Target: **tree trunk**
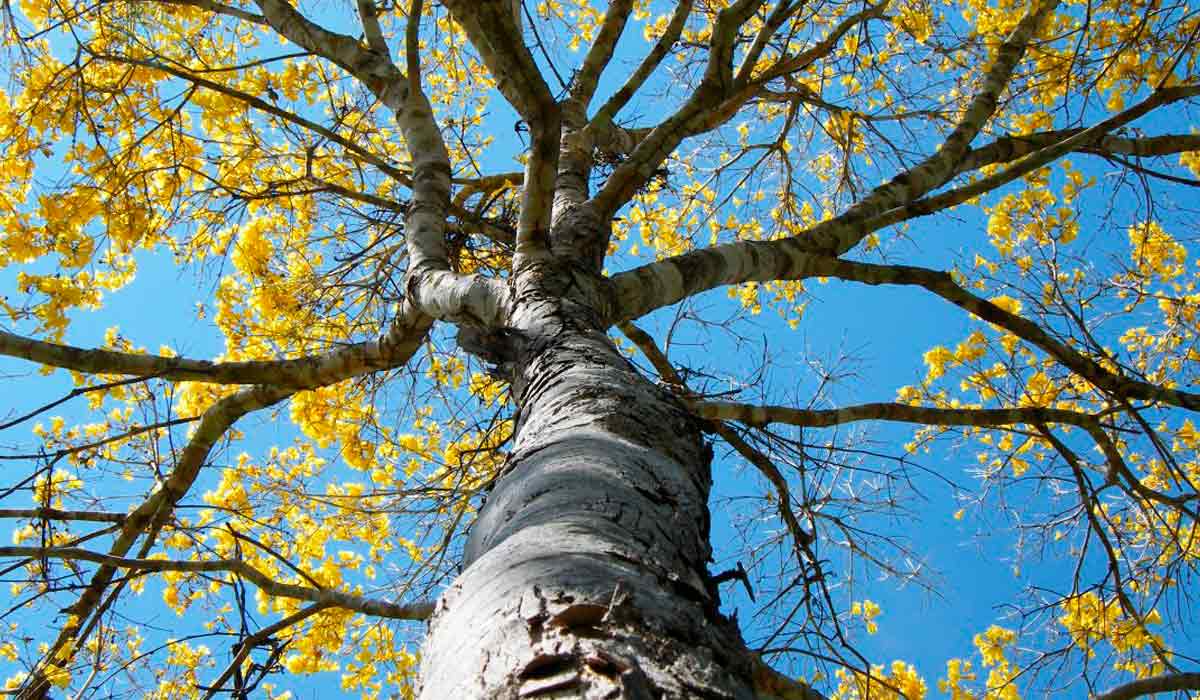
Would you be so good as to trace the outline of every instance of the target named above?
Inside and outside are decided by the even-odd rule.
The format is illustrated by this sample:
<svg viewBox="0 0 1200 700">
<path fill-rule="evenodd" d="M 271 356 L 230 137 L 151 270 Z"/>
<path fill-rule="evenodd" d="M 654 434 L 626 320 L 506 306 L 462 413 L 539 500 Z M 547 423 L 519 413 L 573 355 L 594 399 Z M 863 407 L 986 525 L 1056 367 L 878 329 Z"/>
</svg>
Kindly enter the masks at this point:
<svg viewBox="0 0 1200 700">
<path fill-rule="evenodd" d="M 507 333 L 519 412 L 512 454 L 471 531 L 464 557 L 464 571 L 440 599 L 423 652 L 420 698 L 427 700 L 478 698 L 752 698 L 749 660 L 735 625 L 720 615 L 705 565 L 710 558 L 708 505 L 711 453 L 695 421 L 671 395 L 640 376 L 600 330 L 554 301 L 528 303 L 514 317 L 518 329 Z"/>
</svg>

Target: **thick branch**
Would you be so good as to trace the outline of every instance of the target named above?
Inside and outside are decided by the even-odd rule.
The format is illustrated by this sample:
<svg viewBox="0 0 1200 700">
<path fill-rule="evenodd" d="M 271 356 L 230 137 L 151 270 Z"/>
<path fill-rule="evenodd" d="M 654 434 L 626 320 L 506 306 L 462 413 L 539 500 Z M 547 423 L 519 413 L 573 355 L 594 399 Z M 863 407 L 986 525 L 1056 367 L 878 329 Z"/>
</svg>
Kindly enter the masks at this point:
<svg viewBox="0 0 1200 700">
<path fill-rule="evenodd" d="M 444 4 L 449 10 L 454 19 L 465 31 L 469 39 L 496 80 L 499 91 L 531 127 L 557 109 L 556 101 L 522 38 L 522 33 L 513 12 L 511 0 L 445 0 Z"/>
<path fill-rule="evenodd" d="M 285 0 L 256 0 L 265 19 L 272 28 L 288 40 L 309 51 L 333 62 L 357 78 L 390 108 L 398 112 L 407 100 L 407 82 L 385 52 L 381 53 L 365 47 L 356 38 L 328 30 L 312 22 Z"/>
<path fill-rule="evenodd" d="M 128 516 L 121 513 L 116 513 L 92 511 L 71 511 L 46 507 L 31 509 L 0 509 L 0 518 L 12 518 L 44 520 L 123 523 Z"/>
<path fill-rule="evenodd" d="M 869 403 L 833 409 L 800 409 L 780 406 L 705 401 L 692 403 L 693 410 L 702 417 L 718 420 L 736 420 L 752 426 L 781 423 L 805 427 L 827 427 L 860 421 L 877 420 L 931 425 L 988 427 L 1021 424 L 1060 423 L 1086 427 L 1098 425 L 1098 418 L 1088 414 L 1068 410 L 1040 407 L 977 409 L 953 409 L 895 403 Z"/>
<path fill-rule="evenodd" d="M 569 98 L 585 112 L 596 90 L 601 73 L 609 64 L 633 7 L 633 0 L 615 0 L 610 3 L 598 33 L 572 82 Z"/>
<path fill-rule="evenodd" d="M 1136 680 L 1115 687 L 1104 693 L 1094 696 L 1092 700 L 1128 700 L 1158 693 L 1175 692 L 1189 690 L 1200 690 L 1200 673 L 1194 672 L 1165 674 Z"/>
<path fill-rule="evenodd" d="M 411 620 L 425 620 L 431 614 L 433 605 L 429 603 L 402 605 L 336 590 L 312 588 L 273 580 L 241 559 L 191 561 L 131 558 L 103 554 L 82 548 L 9 546 L 0 548 L 0 557 L 23 557 L 33 559 L 47 558 L 93 562 L 109 568 L 148 572 L 160 572 L 169 571 L 195 573 L 208 572 L 229 572 L 248 580 L 269 595 L 306 601 L 338 607 L 377 617 Z"/>
<path fill-rule="evenodd" d="M 1019 316 L 969 292 L 955 282 L 950 274 L 930 269 L 896 265 L 880 265 L 831 259 L 824 265 L 822 275 L 874 285 L 899 284 L 920 286 L 978 317 L 996 325 L 1037 347 L 1098 388 L 1119 397 L 1166 403 L 1195 411 L 1200 409 L 1200 394 L 1162 387 L 1137 379 L 1113 373 L 1096 361 L 1055 338 L 1036 323 Z"/>
<path fill-rule="evenodd" d="M 394 322 L 388 334 L 376 340 L 348 345 L 326 353 L 287 360 L 268 361 L 216 362 L 175 357 L 135 354 L 103 349 L 88 349 L 37 340 L 0 331 L 0 354 L 21 358 L 41 364 L 91 374 L 126 375 L 229 384 L 271 384 L 296 388 L 309 388 L 333 383 L 349 377 L 399 366 L 407 360 L 429 327 L 429 319 L 410 309 Z"/>
<path fill-rule="evenodd" d="M 420 88 L 419 69 L 414 58 L 415 37 L 419 26 L 420 12 L 410 12 L 407 42 L 410 74 L 407 78 L 391 61 L 387 54 L 365 48 L 354 39 L 319 27 L 303 16 L 285 0 L 256 0 L 273 29 L 293 42 L 336 63 L 357 78 L 393 111 L 408 148 L 412 164 L 412 201 L 406 217 L 406 239 L 410 264 L 406 284 L 409 297 L 420 310 L 434 318 L 476 317 L 489 314 L 496 306 L 488 287 L 477 280 L 451 273 L 445 237 L 445 220 L 450 201 L 451 169 L 448 154 L 429 101 Z"/>
<path fill-rule="evenodd" d="M 795 280 L 836 274 L 823 269 L 836 261 L 820 252 L 824 241 L 856 242 L 867 234 L 891 224 L 940 211 L 990 191 L 1072 151 L 1097 148 L 1106 143 L 1115 148 L 1150 151 L 1188 150 L 1194 143 L 1192 137 L 1167 137 L 1151 140 L 1106 139 L 1106 134 L 1161 106 L 1200 94 L 1200 86 L 1183 86 L 1156 91 L 1144 101 L 1086 130 L 1049 133 L 1064 134 L 1066 138 L 1042 147 L 1002 171 L 950 191 L 893 208 L 868 219 L 862 218 L 864 201 L 883 202 L 876 196 L 886 185 L 843 214 L 815 226 L 799 236 L 770 241 L 743 241 L 702 249 L 635 268 L 613 278 L 622 315 L 616 321 L 633 318 L 718 286 L 748 282 L 787 279 Z M 969 153 L 960 162 L 981 165 L 989 158 L 1001 159 L 1018 147 L 1011 142 L 1000 141 Z"/>
<path fill-rule="evenodd" d="M 986 145 L 970 150 L 957 166 L 956 174 L 972 171 L 991 164 L 1010 162 L 1029 155 L 1043 148 L 1060 143 L 1085 131 L 1082 127 L 1078 128 L 1002 137 Z M 1144 157 L 1162 156 L 1200 150 L 1200 134 L 1172 134 L 1152 137 L 1135 138 L 1116 136 L 1102 136 L 1089 145 L 1078 147 L 1079 151 L 1100 155 L 1117 154 Z"/>
<path fill-rule="evenodd" d="M 679 38 L 695 0 L 680 0 L 676 5 L 674 12 L 663 34 L 622 86 L 606 101 L 593 118 L 592 124 L 604 127 L 611 125 L 613 118 L 628 102 L 657 68 Z"/>
<path fill-rule="evenodd" d="M 1028 44 L 1046 18 L 1058 4 L 1058 0 L 1040 0 L 1019 22 L 997 51 L 995 59 L 985 75 L 982 84 L 953 130 L 931 156 L 877 188 L 837 218 L 807 231 L 806 237 L 813 248 L 835 254 L 841 254 L 857 244 L 871 229 L 861 231 L 851 224 L 872 218 L 889 209 L 918 198 L 944 184 L 955 174 L 957 164 L 968 150 L 970 143 L 995 112 L 1001 94 L 1009 83 L 1016 65 L 1024 55 Z"/>
<path fill-rule="evenodd" d="M 656 309 L 673 304 L 695 294 L 720 286 L 746 282 L 784 279 L 797 280 L 822 275 L 821 267 L 828 257 L 811 251 L 801 239 L 786 238 L 772 241 L 749 240 L 709 247 L 644 265 L 611 277 L 616 299 L 615 310 L 620 316 L 609 320 L 613 323 L 640 317 Z"/>
<path fill-rule="evenodd" d="M 610 217 L 642 187 L 683 139 L 694 133 L 696 124 L 706 119 L 708 114 L 736 89 L 732 68 L 733 47 L 743 23 L 756 12 L 764 0 L 740 0 L 719 11 L 713 27 L 709 45 L 709 54 L 703 78 L 689 99 L 673 114 L 653 129 L 637 146 L 626 161 L 617 167 L 601 189 L 592 199 L 595 208 L 603 217 Z"/>
<path fill-rule="evenodd" d="M 265 19 L 260 15 L 248 12 L 239 8 L 227 5 L 210 0 L 150 0 L 164 4 L 195 7 L 216 14 L 228 16 L 245 21 L 257 24 L 266 24 Z"/>
<path fill-rule="evenodd" d="M 372 0 L 357 0 L 357 7 L 360 19 L 368 45 L 376 53 L 385 56 L 390 56 L 390 51 L 378 18 L 378 9 Z M 419 17 L 410 17 L 408 21 L 419 21 Z"/>
<path fill-rule="evenodd" d="M 1070 152 L 1086 148 L 1108 133 L 1143 116 L 1158 107 L 1195 96 L 1200 94 L 1200 85 L 1167 88 L 1156 91 L 1140 103 L 1104 121 L 1031 153 L 1005 169 L 964 186 L 933 196 L 904 204 L 883 212 L 862 223 L 859 227 L 865 233 L 917 217 L 931 214 L 968 201 L 1028 174 Z"/>
</svg>

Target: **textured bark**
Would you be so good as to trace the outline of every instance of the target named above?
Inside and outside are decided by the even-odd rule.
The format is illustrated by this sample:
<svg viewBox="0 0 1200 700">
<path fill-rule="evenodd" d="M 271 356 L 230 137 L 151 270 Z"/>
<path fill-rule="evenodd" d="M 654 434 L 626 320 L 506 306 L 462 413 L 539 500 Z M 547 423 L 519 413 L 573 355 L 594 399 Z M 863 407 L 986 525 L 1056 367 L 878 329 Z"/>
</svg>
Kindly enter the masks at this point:
<svg viewBox="0 0 1200 700">
<path fill-rule="evenodd" d="M 514 391 L 520 410 L 512 454 L 471 531 L 464 558 L 464 571 L 439 602 L 423 654 L 421 696 L 426 699 L 548 697 L 597 698 L 750 698 L 751 662 L 733 625 L 720 616 L 707 577 L 711 453 L 685 407 L 663 390 L 641 378 L 589 318 L 589 311 L 528 294 L 511 314 L 515 329 L 508 334 L 515 358 Z"/>
</svg>

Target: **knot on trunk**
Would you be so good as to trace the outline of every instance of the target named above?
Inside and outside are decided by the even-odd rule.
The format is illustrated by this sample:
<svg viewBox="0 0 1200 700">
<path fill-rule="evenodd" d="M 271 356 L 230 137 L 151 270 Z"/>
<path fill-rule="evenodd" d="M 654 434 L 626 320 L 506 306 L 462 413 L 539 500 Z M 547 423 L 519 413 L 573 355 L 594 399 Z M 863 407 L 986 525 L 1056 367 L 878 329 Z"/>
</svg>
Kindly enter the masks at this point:
<svg viewBox="0 0 1200 700">
<path fill-rule="evenodd" d="M 463 325 L 458 328 L 456 340 L 459 347 L 468 353 L 499 368 L 511 367 L 520 355 L 525 344 L 525 339 L 519 330 L 507 327 L 491 328 L 482 328 Z"/>
</svg>

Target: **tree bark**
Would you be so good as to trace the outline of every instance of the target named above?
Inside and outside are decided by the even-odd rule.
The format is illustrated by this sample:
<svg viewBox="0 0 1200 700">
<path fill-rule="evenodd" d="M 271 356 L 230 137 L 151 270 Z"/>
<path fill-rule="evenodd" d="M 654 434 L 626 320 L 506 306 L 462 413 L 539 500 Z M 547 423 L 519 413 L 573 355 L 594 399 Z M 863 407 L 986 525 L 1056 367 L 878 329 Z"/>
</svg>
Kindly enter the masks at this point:
<svg viewBox="0 0 1200 700">
<path fill-rule="evenodd" d="M 708 504 L 711 453 L 695 420 L 675 398 L 639 375 L 585 311 L 544 294 L 520 302 L 494 356 L 512 357 L 513 390 L 519 409 L 513 452 L 470 533 L 461 574 L 439 601 L 423 651 L 420 697 L 427 700 L 454 698 L 752 698 L 750 658 L 733 623 L 721 616 L 706 565 L 710 557 Z"/>
</svg>

